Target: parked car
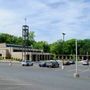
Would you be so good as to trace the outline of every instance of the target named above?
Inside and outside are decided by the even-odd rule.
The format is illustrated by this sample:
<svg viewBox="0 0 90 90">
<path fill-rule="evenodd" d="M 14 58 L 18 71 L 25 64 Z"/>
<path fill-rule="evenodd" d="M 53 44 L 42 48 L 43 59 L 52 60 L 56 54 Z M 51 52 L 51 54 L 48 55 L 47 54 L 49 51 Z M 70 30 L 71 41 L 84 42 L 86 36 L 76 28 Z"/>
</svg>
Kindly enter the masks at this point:
<svg viewBox="0 0 90 90">
<path fill-rule="evenodd" d="M 87 60 L 82 60 L 82 64 L 85 65 L 89 65 L 89 61 Z"/>
<path fill-rule="evenodd" d="M 41 61 L 39 64 L 40 67 L 46 67 L 46 62 L 45 61 Z"/>
<path fill-rule="evenodd" d="M 59 63 L 56 61 L 44 61 L 38 64 L 40 65 L 38 66 L 42 67 L 46 67 L 57 68 L 59 67 Z"/>
<path fill-rule="evenodd" d="M 33 62 L 29 60 L 25 60 L 21 61 L 22 66 L 33 66 Z"/>
<path fill-rule="evenodd" d="M 60 64 L 59 65 L 63 62 L 60 60 L 54 60 L 56 61 Z"/>
<path fill-rule="evenodd" d="M 70 65 L 70 62 L 69 61 L 65 61 L 64 60 L 63 65 Z"/>
<path fill-rule="evenodd" d="M 75 61 L 74 60 L 70 60 L 69 63 L 71 64 L 75 64 Z"/>
<path fill-rule="evenodd" d="M 59 63 L 56 61 L 49 61 L 51 62 L 47 62 L 46 65 L 48 67 L 54 68 L 58 68 L 59 67 Z"/>
</svg>

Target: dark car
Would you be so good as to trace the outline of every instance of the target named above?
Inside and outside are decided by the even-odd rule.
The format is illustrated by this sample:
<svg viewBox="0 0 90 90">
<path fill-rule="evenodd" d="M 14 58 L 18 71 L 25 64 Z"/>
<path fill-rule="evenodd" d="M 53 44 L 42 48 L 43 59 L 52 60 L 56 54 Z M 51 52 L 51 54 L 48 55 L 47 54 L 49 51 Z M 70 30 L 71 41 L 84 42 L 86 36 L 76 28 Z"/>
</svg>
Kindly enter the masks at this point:
<svg viewBox="0 0 90 90">
<path fill-rule="evenodd" d="M 57 68 L 59 67 L 59 63 L 56 61 L 51 61 L 46 63 L 46 67 Z"/>
<path fill-rule="evenodd" d="M 71 60 L 68 62 L 71 64 L 75 64 L 75 61 Z"/>
<path fill-rule="evenodd" d="M 39 65 L 41 67 L 45 67 L 58 68 L 59 67 L 59 63 L 55 61 L 42 61 L 44 62 L 40 62 Z"/>
<path fill-rule="evenodd" d="M 47 62 L 43 61 L 39 63 L 39 66 L 42 67 L 46 67 L 46 63 Z"/>
</svg>

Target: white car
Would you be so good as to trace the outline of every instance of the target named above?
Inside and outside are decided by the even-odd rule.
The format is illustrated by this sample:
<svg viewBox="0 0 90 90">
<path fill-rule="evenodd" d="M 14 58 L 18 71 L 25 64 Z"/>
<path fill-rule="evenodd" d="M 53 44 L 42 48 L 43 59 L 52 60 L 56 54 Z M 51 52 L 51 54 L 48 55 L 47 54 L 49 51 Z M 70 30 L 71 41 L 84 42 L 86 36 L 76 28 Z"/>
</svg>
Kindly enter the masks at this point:
<svg viewBox="0 0 90 90">
<path fill-rule="evenodd" d="M 59 65 L 63 62 L 61 60 L 56 60 L 59 64 Z"/>
<path fill-rule="evenodd" d="M 22 66 L 33 66 L 33 62 L 29 60 L 24 60 L 21 62 Z"/>
<path fill-rule="evenodd" d="M 88 60 L 83 60 L 82 63 L 84 65 L 89 65 L 89 64 Z"/>
</svg>

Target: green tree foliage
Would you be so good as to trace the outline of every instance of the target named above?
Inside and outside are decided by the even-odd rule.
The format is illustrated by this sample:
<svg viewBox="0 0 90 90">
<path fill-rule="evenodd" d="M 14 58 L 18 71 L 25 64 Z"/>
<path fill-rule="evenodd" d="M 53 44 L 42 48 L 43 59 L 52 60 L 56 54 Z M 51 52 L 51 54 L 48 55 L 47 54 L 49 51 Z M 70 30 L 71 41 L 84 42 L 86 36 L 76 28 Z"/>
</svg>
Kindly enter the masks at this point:
<svg viewBox="0 0 90 90">
<path fill-rule="evenodd" d="M 34 46 L 33 45 L 35 42 L 35 38 L 34 40 L 35 36 L 35 33 L 32 31 L 30 31 L 29 34 L 29 41 L 28 41 L 30 46 Z"/>
<path fill-rule="evenodd" d="M 59 54 L 64 55 L 62 54 L 69 55 L 74 55 L 75 53 L 75 39 L 72 39 L 68 40 L 64 42 L 61 40 L 57 40 L 59 41 L 55 42 L 50 45 L 50 51 L 51 53 L 59 55 Z M 90 54 L 90 39 L 86 39 L 84 40 L 78 40 L 77 42 L 78 46 L 77 47 L 78 51 L 78 55 L 86 55 L 88 51 L 88 54 Z"/>
<path fill-rule="evenodd" d="M 58 41 L 50 45 L 50 52 L 54 54 L 62 54 L 63 48 L 62 49 L 63 45 L 62 42 L 63 44 L 62 40 L 58 40 Z"/>
<path fill-rule="evenodd" d="M 34 48 L 39 49 L 41 49 L 45 52 L 49 52 L 50 50 L 49 44 L 45 41 L 41 41 L 34 43 Z"/>
<path fill-rule="evenodd" d="M 75 39 L 71 39 L 71 40 L 66 41 L 64 46 L 65 50 L 64 48 L 65 54 L 75 54 Z"/>
<path fill-rule="evenodd" d="M 80 53 L 84 54 L 87 54 L 87 51 L 90 55 L 90 39 L 85 39 L 83 42 L 82 48 L 83 48 L 82 52 Z"/>
<path fill-rule="evenodd" d="M 54 54 L 55 55 L 60 55 L 58 54 L 63 55 L 61 54 L 70 55 L 74 55 L 75 53 L 75 39 L 71 39 L 63 42 L 62 40 L 58 40 L 55 42 L 51 44 L 49 44 L 45 41 L 42 41 L 36 42 L 34 38 L 35 38 L 35 36 L 34 32 L 30 32 L 29 35 L 29 41 L 28 42 L 30 46 L 33 46 L 33 48 L 40 49 L 41 49 L 45 52 L 49 52 Z M 2 43 L 15 44 L 22 45 L 23 40 L 22 37 L 19 37 L 8 34 L 2 33 L 0 33 L 0 43 Z M 90 54 L 90 39 L 86 39 L 84 40 L 79 40 L 77 41 L 78 47 L 77 46 L 78 50 L 78 55 L 86 55 L 88 51 L 88 54 Z"/>
<path fill-rule="evenodd" d="M 22 42 L 22 38 L 21 37 L 17 37 L 9 34 L 1 33 L 0 36 L 0 43 L 4 43 L 15 44 L 21 44 Z"/>
</svg>

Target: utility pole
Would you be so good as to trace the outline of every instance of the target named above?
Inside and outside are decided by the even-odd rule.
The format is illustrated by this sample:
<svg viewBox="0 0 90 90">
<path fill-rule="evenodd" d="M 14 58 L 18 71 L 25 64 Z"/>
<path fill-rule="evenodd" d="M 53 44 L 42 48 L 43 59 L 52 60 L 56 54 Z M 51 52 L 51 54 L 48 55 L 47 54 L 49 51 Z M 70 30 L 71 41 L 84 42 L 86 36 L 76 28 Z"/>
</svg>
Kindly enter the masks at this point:
<svg viewBox="0 0 90 90">
<path fill-rule="evenodd" d="M 65 33 L 62 33 L 63 36 L 63 55 L 64 55 L 64 39 L 65 39 L 65 36 L 66 34 Z M 64 58 L 63 58 L 63 60 L 62 60 L 62 69 L 64 69 Z M 64 56 L 63 56 L 64 57 Z"/>
<path fill-rule="evenodd" d="M 76 69 L 74 75 L 74 77 L 79 77 L 80 76 L 78 72 L 77 63 L 78 63 L 77 60 L 77 40 L 75 41 L 76 51 Z"/>
<path fill-rule="evenodd" d="M 64 43 L 65 35 L 67 34 L 63 33 L 62 32 L 63 37 L 63 41 Z"/>
<path fill-rule="evenodd" d="M 89 61 L 88 58 L 88 51 L 87 54 L 87 61 Z"/>
</svg>

